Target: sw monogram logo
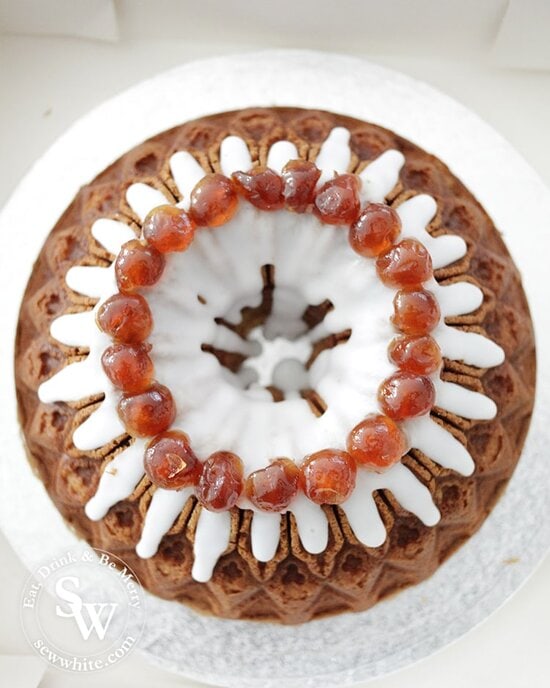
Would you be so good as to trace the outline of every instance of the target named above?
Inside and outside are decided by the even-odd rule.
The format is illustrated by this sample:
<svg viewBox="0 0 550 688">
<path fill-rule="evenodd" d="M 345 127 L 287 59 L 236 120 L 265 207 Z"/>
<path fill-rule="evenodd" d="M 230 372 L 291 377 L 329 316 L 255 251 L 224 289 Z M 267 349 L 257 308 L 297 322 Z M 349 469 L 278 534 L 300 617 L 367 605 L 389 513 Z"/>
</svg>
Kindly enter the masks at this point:
<svg viewBox="0 0 550 688">
<path fill-rule="evenodd" d="M 74 588 L 79 589 L 79 578 L 72 576 L 66 576 L 59 579 L 55 585 L 55 591 L 58 598 L 66 602 L 71 611 L 65 611 L 60 605 L 56 605 L 56 615 L 63 618 L 74 618 L 83 639 L 87 640 L 94 631 L 100 641 L 104 639 L 118 603 L 83 603 L 82 598 L 73 590 L 66 586 L 70 583 Z"/>
</svg>

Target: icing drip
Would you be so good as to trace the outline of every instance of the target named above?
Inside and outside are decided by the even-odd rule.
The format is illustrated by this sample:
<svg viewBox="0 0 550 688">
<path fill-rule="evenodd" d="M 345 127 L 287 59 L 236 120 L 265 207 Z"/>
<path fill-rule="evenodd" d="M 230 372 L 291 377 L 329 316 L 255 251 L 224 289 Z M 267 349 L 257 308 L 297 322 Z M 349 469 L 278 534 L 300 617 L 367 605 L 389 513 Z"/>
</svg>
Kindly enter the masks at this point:
<svg viewBox="0 0 550 688">
<path fill-rule="evenodd" d="M 366 473 L 360 471 L 358 477 L 355 489 L 344 505 L 341 506 L 348 520 L 350 526 L 358 540 L 368 547 L 379 547 L 386 541 L 386 529 L 381 518 L 374 500 L 370 486 L 366 481 Z"/>
<path fill-rule="evenodd" d="M 373 494 L 376 490 L 386 489 L 391 491 L 395 497 L 405 509 L 415 514 L 425 525 L 432 526 L 440 520 L 440 514 L 434 503 L 428 488 L 419 481 L 410 470 L 402 464 L 398 463 L 385 473 L 379 474 L 362 471 L 358 472 L 356 488 L 348 500 L 341 506 L 357 539 L 365 545 L 371 547 L 377 547 L 383 544 L 386 538 L 386 530 L 374 501 Z"/>
<path fill-rule="evenodd" d="M 109 393 L 105 393 L 105 397 L 99 408 L 88 417 L 73 433 L 73 442 L 76 448 L 82 451 L 89 451 L 97 449 L 115 440 L 120 436 L 125 435 L 125 429 L 118 416 L 117 409 L 119 394 L 111 390 Z"/>
<path fill-rule="evenodd" d="M 114 277 L 114 271 L 109 269 L 98 266 L 76 266 L 69 269 L 66 275 L 66 283 L 70 288 L 79 293 L 95 298 L 99 298 L 105 293 L 113 293 L 116 288 L 116 283 Z"/>
<path fill-rule="evenodd" d="M 133 230 L 126 224 L 117 220 L 107 219 L 100 219 L 95 221 L 91 229 L 92 236 L 108 251 L 115 256 L 119 251 L 122 244 L 135 238 Z"/>
<path fill-rule="evenodd" d="M 193 488 L 185 488 L 178 491 L 174 491 L 158 488 L 153 494 L 147 513 L 140 540 L 136 547 L 136 551 L 139 556 L 146 558 L 153 556 L 157 551 L 161 540 L 165 533 L 170 529 L 189 497 L 193 492 Z"/>
<path fill-rule="evenodd" d="M 294 516 L 301 542 L 305 550 L 310 553 L 315 554 L 319 553 L 325 550 L 328 542 L 328 522 L 325 514 L 321 507 L 308 500 L 304 494 L 299 494 L 293 501 L 289 510 Z"/>
<path fill-rule="evenodd" d="M 191 192 L 195 186 L 205 174 L 203 169 L 191 154 L 185 151 L 181 151 L 174 154 L 170 159 L 170 168 L 172 176 L 181 195 L 181 200 L 178 204 L 185 209 L 189 209 Z M 130 190 L 133 187 L 129 187 L 127 194 L 127 199 L 130 205 L 133 206 Z M 137 208 L 134 208 L 142 220 L 144 216 L 142 208 L 140 213 Z M 153 209 L 154 206 L 145 206 L 147 212 Z"/>
<path fill-rule="evenodd" d="M 395 370 L 387 358 L 386 347 L 394 333 L 389 322 L 394 293 L 377 279 L 373 261 L 364 261 L 352 251 L 341 228 L 323 225 L 313 216 L 279 212 L 264 213 L 243 202 L 234 218 L 220 230 L 201 229 L 187 253 L 171 255 L 161 282 L 147 295 L 156 326 L 151 339 L 158 382 L 182 381 L 174 391 L 179 414 L 174 425 L 188 432 L 201 459 L 223 447 L 242 457 L 246 474 L 264 466 L 275 456 L 301 457 L 322 447 L 342 448 L 348 431 L 368 413 L 377 410 L 376 393 L 380 380 Z M 73 434 L 74 446 L 84 451 L 101 447 L 125 433 L 116 411 L 118 395 L 101 368 L 100 357 L 111 341 L 95 326 L 95 313 L 102 302 L 116 291 L 113 267 L 75 266 L 67 272 L 66 283 L 77 292 L 100 299 L 92 312 L 63 315 L 52 323 L 51 336 L 70 346 L 88 346 L 87 359 L 67 366 L 39 388 L 41 401 L 77 400 L 89 395 L 104 394 L 104 401 Z M 434 525 L 440 517 L 427 487 L 405 466 L 399 463 L 382 475 L 359 470 L 356 490 L 342 506 L 359 541 L 375 548 L 383 543 L 387 534 L 372 495 L 378 489 L 390 489 L 397 500 L 427 525 Z M 477 333 L 465 332 L 446 325 L 443 318 L 474 312 L 484 300 L 480 289 L 466 280 L 442 287 L 433 279 L 428 285 L 439 301 L 443 317 L 433 333 L 445 356 L 482 368 L 501 364 L 504 355 L 499 346 Z M 286 346 L 284 363 L 292 373 L 316 339 L 349 329 L 353 332 L 345 345 L 322 352 L 308 371 L 310 385 L 324 398 L 328 410 L 319 418 L 313 416 L 306 401 L 293 393 L 276 405 L 262 385 Z M 419 239 L 430 252 L 436 270 L 464 257 L 467 244 L 458 236 L 432 237 L 425 229 L 438 211 L 433 197 L 421 193 L 398 206 L 404 236 Z M 116 502 L 130 495 L 143 475 L 143 443 L 140 439 L 118 454 L 108 465 L 85 512 L 93 520 L 101 519 Z M 469 476 L 475 467 L 466 447 L 428 415 L 403 423 L 411 444 L 441 466 Z M 229 513 L 212 513 L 202 509 L 195 532 L 193 578 L 205 582 L 230 541 L 231 519 Z M 137 552 L 141 557 L 152 557 L 191 494 L 190 488 L 178 492 L 156 489 L 149 506 Z M 268 264 L 277 266 L 272 312 L 264 327 L 247 341 L 213 322 L 218 315 L 234 322 L 243 306 L 258 305 L 263 284 L 259 267 Z M 489 419 L 497 412 L 492 399 L 434 376 L 437 406 L 469 419 Z M 362 202 L 381 201 L 395 188 L 404 158 L 398 151 L 386 151 L 361 171 Z M 311 553 L 323 552 L 328 543 L 328 523 L 323 509 L 301 495 L 289 505 L 304 549 Z M 350 168 L 349 131 L 335 128 L 320 148 L 316 162 L 322 173 L 320 183 Z M 277 553 L 281 515 L 254 512 L 251 529 L 251 549 L 259 561 L 268 561 Z M 183 207 L 187 209 L 192 188 L 205 173 L 190 153 L 176 152 L 170 160 L 170 168 Z M 113 255 L 135 234 L 125 223 L 102 218 L 92 226 L 93 237 Z M 222 141 L 219 164 L 224 174 L 252 168 L 251 154 L 242 138 L 231 136 Z M 126 199 L 141 221 L 152 208 L 171 201 L 157 189 L 139 182 L 128 187 Z M 252 356 L 237 374 L 231 373 L 200 348 L 203 343 Z M 288 160 L 299 157 L 294 143 L 279 140 L 268 150 L 267 165 L 279 173 Z M 306 331 L 301 316 L 306 305 L 322 303 L 328 297 L 335 307 L 315 329 Z M 293 377 L 282 366 L 280 380 L 285 384 Z M 252 508 L 243 498 L 241 507 Z"/>
<path fill-rule="evenodd" d="M 264 562 L 268 562 L 274 557 L 278 547 L 280 536 L 280 526 L 281 518 L 280 514 L 259 511 L 254 514 L 251 527 L 251 534 L 252 552 L 258 561 Z"/>
<path fill-rule="evenodd" d="M 482 368 L 495 367 L 503 363 L 504 359 L 504 352 L 496 343 L 482 335 L 474 332 L 466 332 L 440 324 L 436 331 L 436 338 L 444 356 L 474 366 Z"/>
<path fill-rule="evenodd" d="M 429 457 L 435 459 L 440 466 L 456 471 L 461 474 L 467 476 L 472 474 L 475 468 L 473 460 L 469 453 L 462 443 L 429 416 L 407 421 L 404 424 L 411 446 L 419 450 Z"/>
<path fill-rule="evenodd" d="M 399 177 L 399 173 L 405 161 L 403 154 L 394 150 L 386 151 L 368 165 L 359 175 L 362 182 L 360 193 L 361 201 L 383 202 L 386 196 L 397 184 Z"/>
<path fill-rule="evenodd" d="M 155 207 L 169 203 L 170 199 L 157 189 L 143 183 L 135 183 L 129 187 L 126 194 L 127 202 L 139 218 L 143 220 L 149 211 Z"/>
<path fill-rule="evenodd" d="M 104 385 L 102 379 L 94 376 L 94 367 L 91 365 L 88 358 L 83 361 L 71 364 L 62 369 L 57 375 L 41 385 L 39 392 L 39 398 L 42 403 L 50 403 L 60 399 L 67 401 L 77 401 L 85 396 L 93 396 L 102 393 Z"/>
<path fill-rule="evenodd" d="M 280 173 L 289 160 L 295 160 L 299 158 L 298 152 L 296 147 L 293 143 L 286 141 L 278 141 L 272 145 L 269 151 L 267 161 L 267 167 L 273 169 L 275 172 Z"/>
<path fill-rule="evenodd" d="M 398 206 L 397 210 L 402 223 L 402 238 L 414 238 L 422 242 L 431 255 L 434 269 L 438 269 L 447 266 L 465 256 L 467 251 L 467 244 L 461 237 L 454 235 L 443 235 L 435 238 L 427 232 L 426 228 L 436 215 L 437 207 L 435 200 L 431 196 L 424 194 L 419 194 L 409 199 Z"/>
<path fill-rule="evenodd" d="M 441 311 L 446 317 L 466 314 L 477 310 L 483 301 L 483 294 L 480 288 L 468 282 L 462 281 L 446 286 L 440 286 L 434 279 L 425 286 L 429 289 L 436 295 Z"/>
<path fill-rule="evenodd" d="M 472 391 L 460 385 L 435 379 L 437 404 L 446 410 L 466 418 L 477 420 L 491 420 L 496 416 L 497 408 L 493 400 L 480 393 Z"/>
<path fill-rule="evenodd" d="M 231 529 L 231 516 L 229 512 L 214 513 L 202 508 L 200 513 L 195 534 L 194 545 L 194 561 L 192 571 L 193 578 L 200 582 L 207 582 L 211 578 L 213 570 L 219 558 L 228 547 Z"/>
<path fill-rule="evenodd" d="M 88 518 L 95 521 L 103 518 L 111 507 L 119 501 L 128 497 L 143 476 L 143 455 L 146 443 L 142 440 L 135 440 L 130 446 L 118 454 L 108 465 L 102 474 L 97 492 L 86 504 L 85 511 Z"/>
<path fill-rule="evenodd" d="M 348 130 L 342 127 L 335 127 L 330 133 L 327 138 L 323 143 L 318 154 L 315 162 L 321 173 L 318 183 L 320 185 L 333 178 L 335 173 L 341 174 L 347 171 L 350 165 L 351 157 L 351 151 L 349 145 L 350 134 Z"/>
<path fill-rule="evenodd" d="M 221 170 L 224 175 L 229 176 L 236 171 L 242 171 L 246 172 L 250 170 L 252 166 L 252 159 L 246 143 L 240 137 L 234 136 L 228 136 L 222 142 L 220 150 L 220 164 Z"/>
</svg>

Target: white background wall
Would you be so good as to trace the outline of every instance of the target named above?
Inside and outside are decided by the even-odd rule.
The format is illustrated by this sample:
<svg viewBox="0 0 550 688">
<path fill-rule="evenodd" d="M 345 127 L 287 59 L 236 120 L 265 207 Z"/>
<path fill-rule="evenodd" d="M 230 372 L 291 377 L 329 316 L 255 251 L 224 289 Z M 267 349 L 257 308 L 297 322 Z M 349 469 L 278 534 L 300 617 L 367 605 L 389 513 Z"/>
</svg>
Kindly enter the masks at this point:
<svg viewBox="0 0 550 688">
<path fill-rule="evenodd" d="M 399 70 L 434 85 L 473 109 L 511 142 L 550 185 L 550 3 L 546 0 L 419 0 L 351 1 L 279 0 L 273 3 L 245 0 L 201 0 L 194 2 L 170 0 L 0 0 L 0 206 L 32 163 L 73 121 L 97 104 L 142 79 L 192 59 L 269 47 L 304 47 L 355 54 Z M 415 666 L 370 684 L 375 688 L 455 688 L 484 686 L 546 688 L 550 683 L 547 659 L 550 630 L 550 559 L 546 560 L 522 590 L 489 620 L 450 647 Z M 18 621 L 18 600 L 26 573 L 0 534 L 0 655 L 15 655 L 12 659 L 0 657 L 0 686 L 37 686 L 44 667 L 37 658 L 20 659 L 29 652 Z M 135 653 L 112 671 L 84 678 L 47 672 L 40 685 L 44 688 L 132 686 L 140 688 L 196 685 L 147 667 Z"/>
</svg>

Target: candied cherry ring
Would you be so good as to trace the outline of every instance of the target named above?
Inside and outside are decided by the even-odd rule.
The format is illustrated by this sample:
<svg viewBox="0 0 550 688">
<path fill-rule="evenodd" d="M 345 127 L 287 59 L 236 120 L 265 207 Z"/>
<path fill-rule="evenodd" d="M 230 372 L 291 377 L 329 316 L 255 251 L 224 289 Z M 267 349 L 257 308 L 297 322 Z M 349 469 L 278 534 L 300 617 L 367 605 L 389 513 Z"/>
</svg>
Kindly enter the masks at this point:
<svg viewBox="0 0 550 688">
<path fill-rule="evenodd" d="M 431 255 L 419 240 L 407 238 L 399 240 L 402 228 L 399 213 L 387 204 L 370 202 L 361 208 L 360 196 L 361 180 L 357 175 L 345 173 L 319 184 L 321 172 L 313 162 L 300 159 L 287 162 L 280 174 L 265 166 L 232 173 L 231 178 L 218 173 L 205 174 L 192 190 L 188 212 L 172 204 L 155 207 L 143 221 L 142 236 L 123 245 L 113 264 L 119 292 L 105 301 L 98 310 L 97 325 L 113 340 L 101 358 L 106 377 L 122 392 L 117 411 L 129 435 L 150 439 L 144 454 L 145 473 L 154 486 L 174 490 L 193 486 L 199 504 L 212 511 L 229 511 L 244 497 L 257 509 L 268 512 L 285 512 L 300 491 L 316 504 L 335 505 L 344 502 L 354 490 L 357 470 L 384 471 L 399 462 L 410 448 L 401 422 L 430 412 L 435 402 L 435 388 L 430 376 L 439 373 L 443 355 L 430 333 L 438 324 L 441 316 L 436 297 L 422 285 L 433 277 Z M 386 286 L 396 290 L 393 313 L 389 318 L 398 333 L 388 346 L 388 357 L 397 370 L 379 385 L 378 396 L 380 412 L 368 415 L 347 434 L 346 449 L 325 448 L 304 458 L 300 466 L 287 457 L 277 458 L 265 467 L 246 476 L 241 458 L 229 451 L 217 451 L 202 462 L 195 454 L 188 435 L 171 426 L 176 416 L 176 406 L 170 390 L 155 380 L 148 339 L 153 327 L 152 313 L 142 292 L 159 282 L 170 253 L 187 251 L 201 227 L 221 227 L 235 215 L 241 198 L 262 211 L 284 210 L 297 213 L 313 213 L 323 224 L 347 227 L 349 246 L 360 256 L 374 261 L 377 275 Z"/>
</svg>

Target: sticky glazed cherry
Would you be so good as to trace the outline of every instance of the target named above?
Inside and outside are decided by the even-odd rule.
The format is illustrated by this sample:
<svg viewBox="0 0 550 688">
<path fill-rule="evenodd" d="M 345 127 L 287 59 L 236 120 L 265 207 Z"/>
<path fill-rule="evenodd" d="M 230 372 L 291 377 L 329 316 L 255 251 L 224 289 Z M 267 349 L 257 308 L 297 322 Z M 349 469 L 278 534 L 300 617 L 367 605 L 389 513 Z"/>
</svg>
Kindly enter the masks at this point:
<svg viewBox="0 0 550 688">
<path fill-rule="evenodd" d="M 176 490 L 197 484 L 201 471 L 201 464 L 191 448 L 189 437 L 183 432 L 172 430 L 157 435 L 148 445 L 144 455 L 144 466 L 146 474 L 153 483 L 161 488 Z"/>
<path fill-rule="evenodd" d="M 123 245 L 115 261 L 115 273 L 118 287 L 120 291 L 130 293 L 145 287 L 150 287 L 157 283 L 163 273 L 165 265 L 165 260 L 162 254 L 154 247 L 145 245 L 137 240 L 132 240 Z"/>
<path fill-rule="evenodd" d="M 316 194 L 313 209 L 314 214 L 324 223 L 334 225 L 348 225 L 356 220 L 360 211 L 360 201 L 359 197 L 360 179 L 354 174 L 341 174 L 323 184 Z"/>
<path fill-rule="evenodd" d="M 113 344 L 104 351 L 101 359 L 103 368 L 107 376 L 114 386 L 128 393 L 136 393 L 144 391 L 152 384 L 154 369 L 153 363 L 149 354 L 151 350 L 151 345 L 145 344 Z"/>
<path fill-rule="evenodd" d="M 393 302 L 394 308 L 394 313 L 391 319 L 394 326 L 405 334 L 412 335 L 425 335 L 430 333 L 438 324 L 441 316 L 439 305 L 433 293 L 427 290 L 421 289 L 406 291 L 401 289 L 396 295 Z"/>
<path fill-rule="evenodd" d="M 404 239 L 392 248 L 378 256 L 376 263 L 377 273 L 382 282 L 388 286 L 396 288 L 413 288 L 419 286 L 433 276 L 433 272 L 431 256 L 423 244 L 414 239 Z"/>
<path fill-rule="evenodd" d="M 227 451 L 218 451 L 213 454 L 204 462 L 201 475 L 196 490 L 196 496 L 201 505 L 207 509 L 216 512 L 228 510 L 235 506 L 243 491 L 244 483 L 243 473 L 244 469 L 241 459 L 236 455 Z"/>
<path fill-rule="evenodd" d="M 144 220 L 142 231 L 147 244 L 162 253 L 179 252 L 185 251 L 191 244 L 195 235 L 196 224 L 186 212 L 176 206 L 164 205 L 152 210 Z"/>
<path fill-rule="evenodd" d="M 364 257 L 373 258 L 389 250 L 397 239 L 401 231 L 401 221 L 397 212 L 390 207 L 382 203 L 369 203 L 362 211 L 358 218 L 351 226 L 349 232 L 349 242 L 354 251 Z"/>
<path fill-rule="evenodd" d="M 265 511 L 280 512 L 286 510 L 290 503 L 297 493 L 299 488 L 300 471 L 293 461 L 283 458 L 274 461 L 266 467 L 250 474 L 245 485 L 245 494 L 256 507 Z"/>
<path fill-rule="evenodd" d="M 289 161 L 282 170 L 283 194 L 285 206 L 288 210 L 299 213 L 305 213 L 311 206 L 315 197 L 315 191 L 317 183 L 321 175 L 321 172 L 314 163 L 309 161 L 299 159 Z"/>
<path fill-rule="evenodd" d="M 118 405 L 118 413 L 128 433 L 138 437 L 151 437 L 167 430 L 173 422 L 176 414 L 175 402 L 169 389 L 155 382 L 150 388 L 143 392 L 132 395 L 124 394 L 121 398 Z"/>
<path fill-rule="evenodd" d="M 309 499 L 318 504 L 340 504 L 348 498 L 355 487 L 356 475 L 356 465 L 354 460 L 348 452 L 335 449 L 325 449 L 310 455 L 305 459 L 301 466 L 301 480 L 304 492 Z"/>
<path fill-rule="evenodd" d="M 223 225 L 233 217 L 238 207 L 238 197 L 234 185 L 231 180 L 223 175 L 215 173 L 206 175 L 198 183 L 191 192 L 189 213 L 192 219 L 198 226 L 217 227 Z"/>
<path fill-rule="evenodd" d="M 388 355 L 390 360 L 402 370 L 412 373 L 422 375 L 429 375 L 435 372 L 441 367 L 442 361 L 442 356 L 441 351 L 437 343 L 432 337 L 426 335 L 424 336 L 400 336 L 393 339 L 388 348 Z"/>
<path fill-rule="evenodd" d="M 390 418 L 381 414 L 371 414 L 353 428 L 348 437 L 347 444 L 347 450 L 358 464 L 377 472 L 382 472 L 398 462 L 408 449 L 408 444 L 406 436 L 396 423 Z"/>
<path fill-rule="evenodd" d="M 397 421 L 409 419 L 429 413 L 435 402 L 435 388 L 430 378 L 402 371 L 398 371 L 383 382 L 380 386 L 378 392 L 378 400 L 383 413 Z"/>
<path fill-rule="evenodd" d="M 237 191 L 241 195 L 249 202 L 259 209 L 268 211 L 275 210 L 282 208 L 284 204 L 283 189 L 283 181 L 277 173 L 268 168 L 256 168 L 247 173 L 239 171 L 232 174 L 232 178 Z"/>
<path fill-rule="evenodd" d="M 119 294 L 112 296 L 101 305 L 97 313 L 97 321 L 99 328 L 112 337 L 115 341 L 125 343 L 139 343 L 148 338 L 151 333 L 153 325 L 152 315 L 146 300 L 140 294 Z"/>
</svg>

